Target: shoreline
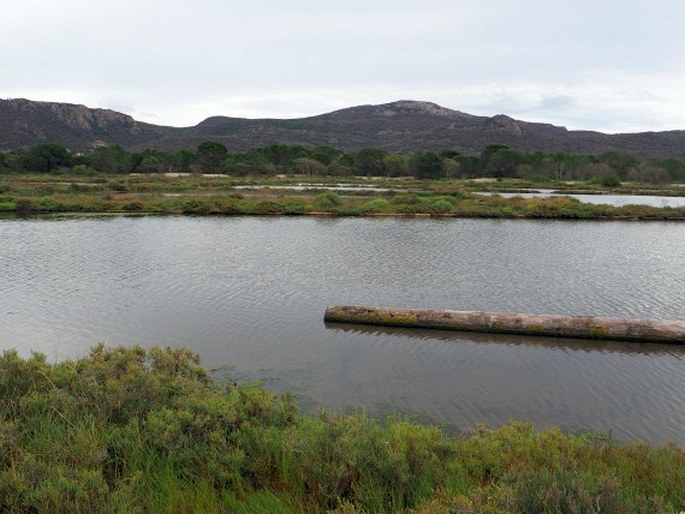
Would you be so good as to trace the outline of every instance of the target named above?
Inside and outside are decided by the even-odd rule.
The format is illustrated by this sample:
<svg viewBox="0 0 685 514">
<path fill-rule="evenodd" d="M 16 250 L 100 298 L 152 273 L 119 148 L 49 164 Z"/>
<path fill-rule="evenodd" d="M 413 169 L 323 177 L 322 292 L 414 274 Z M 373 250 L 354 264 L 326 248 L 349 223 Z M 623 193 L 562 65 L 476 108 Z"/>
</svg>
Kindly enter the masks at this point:
<svg viewBox="0 0 685 514">
<path fill-rule="evenodd" d="M 257 210 L 253 211 L 224 213 L 220 212 L 186 212 L 182 210 L 176 210 L 161 212 L 153 210 L 146 211 L 116 210 L 32 210 L 28 212 L 19 212 L 12 210 L 0 210 L 0 218 L 9 220 L 16 219 L 24 219 L 59 216 L 74 216 L 113 217 L 120 216 L 124 217 L 165 216 L 218 217 L 241 217 L 245 216 L 266 217 L 358 218 L 397 219 L 446 219 L 523 220 L 576 221 L 592 221 L 609 222 L 613 221 L 648 222 L 685 222 L 685 214 L 676 216 L 642 215 L 608 215 L 593 217 L 582 217 L 565 215 L 557 216 L 524 215 L 520 214 L 508 215 L 491 215 L 447 213 L 403 213 L 399 212 L 377 213 L 355 213 L 351 214 L 321 211 L 295 213 L 291 212 L 261 212 Z"/>
</svg>

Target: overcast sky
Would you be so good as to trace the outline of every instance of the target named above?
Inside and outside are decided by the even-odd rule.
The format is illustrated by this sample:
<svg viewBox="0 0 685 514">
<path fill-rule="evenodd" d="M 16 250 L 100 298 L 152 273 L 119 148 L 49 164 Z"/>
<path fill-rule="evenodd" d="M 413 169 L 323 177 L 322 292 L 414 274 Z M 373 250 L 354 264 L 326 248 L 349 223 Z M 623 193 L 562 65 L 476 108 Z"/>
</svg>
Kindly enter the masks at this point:
<svg viewBox="0 0 685 514">
<path fill-rule="evenodd" d="M 147 122 L 179 126 L 194 125 L 210 115 L 286 118 L 317 114 L 349 106 L 405 99 L 433 101 L 446 107 L 478 115 L 507 114 L 519 119 L 613 132 L 685 128 L 685 2 L 681 0 L 249 0 L 60 0 L 2 0 L 0 97 L 71 102 L 119 110 Z"/>
</svg>

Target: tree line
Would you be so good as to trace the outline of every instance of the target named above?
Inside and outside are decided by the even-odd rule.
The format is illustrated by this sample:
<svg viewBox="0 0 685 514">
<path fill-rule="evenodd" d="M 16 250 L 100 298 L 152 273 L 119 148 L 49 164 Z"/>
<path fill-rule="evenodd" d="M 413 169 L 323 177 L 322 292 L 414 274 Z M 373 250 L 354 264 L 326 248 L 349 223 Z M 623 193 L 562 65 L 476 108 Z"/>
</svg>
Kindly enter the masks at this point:
<svg viewBox="0 0 685 514">
<path fill-rule="evenodd" d="M 298 145 L 275 144 L 232 153 L 221 142 L 205 141 L 192 150 L 184 149 L 173 151 L 150 149 L 139 151 L 129 151 L 118 145 L 99 146 L 86 153 L 72 152 L 60 145 L 52 143 L 40 143 L 29 148 L 0 153 L 0 173 L 36 172 L 41 173 L 61 172 L 122 174 L 131 173 L 214 173 L 240 176 L 255 175 L 300 174 L 311 176 L 376 176 L 395 177 L 412 176 L 422 179 L 494 177 L 536 180 L 598 180 L 607 185 L 628 181 L 655 183 L 685 182 L 685 159 L 672 158 L 640 160 L 630 155 L 616 151 L 608 151 L 598 155 L 582 155 L 559 152 L 522 153 L 505 145 L 497 144 L 488 145 L 477 155 L 463 153 L 452 149 L 446 149 L 439 152 L 419 151 L 412 154 L 395 153 L 371 147 L 354 152 L 348 152 L 326 145 L 310 148 Z"/>
</svg>

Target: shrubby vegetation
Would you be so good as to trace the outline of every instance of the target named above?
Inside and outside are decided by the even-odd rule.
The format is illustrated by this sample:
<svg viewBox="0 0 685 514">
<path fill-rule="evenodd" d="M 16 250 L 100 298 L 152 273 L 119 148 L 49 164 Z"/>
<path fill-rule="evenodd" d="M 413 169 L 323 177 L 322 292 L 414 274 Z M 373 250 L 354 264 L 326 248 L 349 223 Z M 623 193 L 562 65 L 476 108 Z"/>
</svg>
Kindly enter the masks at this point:
<svg viewBox="0 0 685 514">
<path fill-rule="evenodd" d="M 219 142 L 205 141 L 194 150 L 167 151 L 150 149 L 132 153 L 119 146 L 100 146 L 87 153 L 74 154 L 58 144 L 44 143 L 35 145 L 29 149 L 0 153 L 0 173 L 27 172 L 51 173 L 59 171 L 115 174 L 138 173 L 217 173 L 237 176 L 291 174 L 344 177 L 357 175 L 394 177 L 413 176 L 422 179 L 491 177 L 537 180 L 594 180 L 610 187 L 625 181 L 653 183 L 685 182 L 685 159 L 649 159 L 642 161 L 621 152 L 609 151 L 596 156 L 571 154 L 561 152 L 524 154 L 504 145 L 492 144 L 483 149 L 479 155 L 471 155 L 448 149 L 438 152 L 417 152 L 411 155 L 390 153 L 378 148 L 365 148 L 351 154 L 329 146 L 309 148 L 303 146 L 275 144 L 242 152 L 231 152 Z"/>
<path fill-rule="evenodd" d="M 404 180 L 400 183 L 394 180 L 370 181 L 374 186 L 386 186 L 389 190 L 326 190 L 326 180 L 337 182 L 345 179 L 317 177 L 319 185 L 304 191 L 270 188 L 273 184 L 285 185 L 298 183 L 301 177 L 248 179 L 220 175 L 216 177 L 189 176 L 185 177 L 168 177 L 157 174 L 125 175 L 80 175 L 20 174 L 5 176 L 0 183 L 0 212 L 24 215 L 47 213 L 115 213 L 217 215 L 265 215 L 408 216 L 419 215 L 465 217 L 510 218 L 607 219 L 685 220 L 685 207 L 672 208 L 635 205 L 616 207 L 583 203 L 573 198 L 560 196 L 532 198 L 487 196 L 473 192 L 487 190 L 494 192 L 516 191 L 532 183 L 509 179 L 486 182 L 457 180 L 430 181 Z M 643 186 L 629 185 L 619 190 L 630 193 L 678 194 L 679 185 L 660 190 L 653 186 L 646 192 Z M 602 185 L 573 183 L 574 192 L 591 192 Z M 262 185 L 263 189 L 247 190 L 235 188 L 247 184 Z"/>
<path fill-rule="evenodd" d="M 626 194 L 684 194 L 679 182 L 685 182 L 685 160 L 670 159 L 642 162 L 618 152 L 608 152 L 596 157 L 565 154 L 521 154 L 503 145 L 489 145 L 477 156 L 463 155 L 453 149 L 440 152 L 418 152 L 407 156 L 368 147 L 352 155 L 326 145 L 314 148 L 277 144 L 232 154 L 219 142 L 205 141 L 195 150 L 130 152 L 119 146 L 101 146 L 86 154 L 73 154 L 56 144 L 38 144 L 27 150 L 0 154 L 0 212 L 22 214 L 71 212 L 221 215 L 278 214 L 292 215 L 315 214 L 346 215 L 409 215 L 591 219 L 685 219 L 685 208 L 662 208 L 639 206 L 616 207 L 585 204 L 569 198 L 517 198 L 485 197 L 473 193 L 481 191 L 514 193 L 542 185 L 571 193 L 589 193 L 607 189 Z M 359 182 L 361 174 L 367 184 L 386 187 L 387 191 L 353 191 L 325 192 L 327 183 Z M 321 189 L 296 192 L 267 187 L 309 180 L 320 185 Z M 267 188 L 257 192 L 237 190 L 236 185 L 261 184 Z M 166 176 L 167 172 L 186 173 L 182 176 Z M 489 182 L 474 180 L 482 177 L 491 178 Z M 217 178 L 201 176 L 209 172 Z"/>
<path fill-rule="evenodd" d="M 52 364 L 39 354 L 23 359 L 14 351 L 5 351 L 0 358 L 0 512 L 327 512 L 502 513 L 589 512 L 677 513 L 685 507 L 685 452 L 676 446 L 652 447 L 642 444 L 617 444 L 605 438 L 589 435 L 563 435 L 558 429 L 536 432 L 529 424 L 514 422 L 496 430 L 480 427 L 458 437 L 447 437 L 439 428 L 391 418 L 383 424 L 362 414 L 346 415 L 322 413 L 313 417 L 300 414 L 290 396 L 270 393 L 253 384 L 236 385 L 229 380 L 222 385 L 200 366 L 198 357 L 187 349 L 107 348 L 99 344 L 84 358 Z"/>
</svg>

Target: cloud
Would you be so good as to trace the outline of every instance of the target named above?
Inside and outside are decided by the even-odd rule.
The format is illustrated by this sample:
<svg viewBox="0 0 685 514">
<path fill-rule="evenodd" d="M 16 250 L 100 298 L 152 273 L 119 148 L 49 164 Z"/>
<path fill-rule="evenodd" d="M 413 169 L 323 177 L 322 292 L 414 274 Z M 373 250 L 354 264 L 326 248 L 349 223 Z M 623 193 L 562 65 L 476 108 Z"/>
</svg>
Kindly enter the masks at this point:
<svg viewBox="0 0 685 514">
<path fill-rule="evenodd" d="M 676 128 L 685 118 L 683 101 L 685 34 L 680 28 L 685 20 L 680 0 L 654 0 L 647 8 L 641 0 L 576 1 L 510 0 L 374 0 L 331 1 L 295 0 L 286 3 L 267 0 L 248 2 L 209 0 L 153 2 L 149 0 L 66 0 L 58 4 L 44 0 L 27 0 L 4 7 L 0 45 L 4 50 L 2 94 L 127 109 L 148 121 L 177 125 L 195 124 L 208 115 L 221 114 L 254 117 L 292 117 L 315 114 L 360 103 L 380 103 L 402 98 L 428 99 L 452 108 L 484 115 L 500 113 L 579 128 L 619 130 Z"/>
<path fill-rule="evenodd" d="M 550 95 L 542 97 L 538 103 L 537 108 L 542 111 L 557 112 L 568 110 L 577 106 L 577 100 L 571 96 L 567 95 L 555 94 L 557 95 Z"/>
</svg>

